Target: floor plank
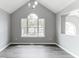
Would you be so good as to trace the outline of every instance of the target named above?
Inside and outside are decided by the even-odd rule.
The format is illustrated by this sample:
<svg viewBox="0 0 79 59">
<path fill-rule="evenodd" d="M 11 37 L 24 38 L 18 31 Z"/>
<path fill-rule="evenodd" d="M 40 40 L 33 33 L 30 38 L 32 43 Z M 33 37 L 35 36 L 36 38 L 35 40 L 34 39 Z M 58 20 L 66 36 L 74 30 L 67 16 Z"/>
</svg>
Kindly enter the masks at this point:
<svg viewBox="0 0 79 59">
<path fill-rule="evenodd" d="M 57 46 L 55 45 L 10 45 L 10 46 L 1 52 L 0 53 L 0 58 L 75 58 L 69 54 Z"/>
</svg>

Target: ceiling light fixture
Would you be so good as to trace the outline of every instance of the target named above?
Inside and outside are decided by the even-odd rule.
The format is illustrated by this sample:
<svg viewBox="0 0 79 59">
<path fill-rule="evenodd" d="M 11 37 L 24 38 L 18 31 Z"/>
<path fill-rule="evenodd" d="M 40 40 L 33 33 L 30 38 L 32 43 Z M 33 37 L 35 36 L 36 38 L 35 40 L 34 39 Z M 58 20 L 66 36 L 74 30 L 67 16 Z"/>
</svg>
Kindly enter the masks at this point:
<svg viewBox="0 0 79 59">
<path fill-rule="evenodd" d="M 38 2 L 36 1 L 33 3 L 36 5 L 38 5 Z"/>
<path fill-rule="evenodd" d="M 29 8 L 31 5 L 31 3 L 28 3 Z"/>
<path fill-rule="evenodd" d="M 34 10 L 38 4 L 39 3 L 35 0 L 33 1 L 33 5 L 31 1 L 32 0 L 30 0 L 28 4 L 28 7 L 32 7 Z"/>
</svg>

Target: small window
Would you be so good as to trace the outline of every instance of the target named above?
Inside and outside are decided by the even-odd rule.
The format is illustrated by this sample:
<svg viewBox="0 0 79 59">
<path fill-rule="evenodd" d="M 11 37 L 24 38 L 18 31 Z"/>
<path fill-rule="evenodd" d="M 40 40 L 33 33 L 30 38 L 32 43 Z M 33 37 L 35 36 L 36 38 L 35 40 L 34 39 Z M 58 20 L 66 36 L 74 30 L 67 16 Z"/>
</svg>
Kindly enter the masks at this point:
<svg viewBox="0 0 79 59">
<path fill-rule="evenodd" d="M 68 35 L 76 35 L 76 28 L 75 24 L 74 24 L 71 22 L 66 22 L 65 25 L 65 34 Z"/>
</svg>

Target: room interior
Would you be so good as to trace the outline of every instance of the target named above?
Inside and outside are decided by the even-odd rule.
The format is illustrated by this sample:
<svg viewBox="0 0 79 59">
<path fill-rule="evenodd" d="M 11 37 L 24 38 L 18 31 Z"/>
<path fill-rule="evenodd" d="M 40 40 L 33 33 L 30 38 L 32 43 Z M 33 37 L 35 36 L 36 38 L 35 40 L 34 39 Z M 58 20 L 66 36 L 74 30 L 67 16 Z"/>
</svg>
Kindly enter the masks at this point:
<svg viewBox="0 0 79 59">
<path fill-rule="evenodd" d="M 79 56 L 79 48 L 78 46 L 79 42 L 78 37 L 79 39 L 79 5 L 79 0 L 18 0 L 0 0 L 0 58 L 34 58 L 32 57 L 37 58 L 78 58 Z"/>
</svg>

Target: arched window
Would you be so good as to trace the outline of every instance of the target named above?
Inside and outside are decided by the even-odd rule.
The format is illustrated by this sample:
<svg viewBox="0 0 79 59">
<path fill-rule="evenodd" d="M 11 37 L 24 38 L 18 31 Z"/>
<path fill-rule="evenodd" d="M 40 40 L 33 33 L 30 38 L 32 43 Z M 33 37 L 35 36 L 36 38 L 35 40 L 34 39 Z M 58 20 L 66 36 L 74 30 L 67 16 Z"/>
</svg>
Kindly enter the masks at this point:
<svg viewBox="0 0 79 59">
<path fill-rule="evenodd" d="M 39 18 L 37 14 L 33 13 L 30 14 L 26 17 L 28 18 L 25 18 L 21 19 L 21 37 L 45 37 L 45 19 L 43 18 Z"/>
<path fill-rule="evenodd" d="M 76 28 L 75 24 L 74 24 L 71 22 L 66 22 L 65 25 L 65 33 L 68 35 L 76 35 Z"/>
</svg>

